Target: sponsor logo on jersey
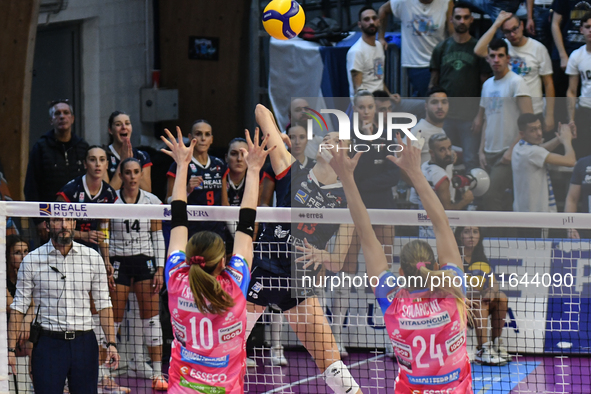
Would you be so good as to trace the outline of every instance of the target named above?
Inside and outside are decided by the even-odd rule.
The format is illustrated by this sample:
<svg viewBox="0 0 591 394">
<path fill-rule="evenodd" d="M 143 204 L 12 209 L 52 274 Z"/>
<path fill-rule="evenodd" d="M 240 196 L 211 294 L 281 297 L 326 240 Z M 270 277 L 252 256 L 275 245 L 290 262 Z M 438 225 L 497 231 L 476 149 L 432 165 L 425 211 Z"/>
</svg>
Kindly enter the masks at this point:
<svg viewBox="0 0 591 394">
<path fill-rule="evenodd" d="M 409 383 L 419 385 L 441 385 L 450 383 L 455 381 L 459 379 L 460 373 L 460 369 L 457 369 L 445 375 L 425 376 L 417 376 L 407 375 Z"/>
<path fill-rule="evenodd" d="M 187 285 L 184 285 L 180 296 L 190 300 L 194 298 L 191 288 Z"/>
<path fill-rule="evenodd" d="M 186 346 L 187 335 L 186 334 L 186 328 L 185 326 L 181 324 L 173 318 L 171 320 L 174 331 L 175 337 L 183 346 Z"/>
<path fill-rule="evenodd" d="M 228 313 L 225 319 L 226 322 L 229 322 L 235 319 L 235 314 L 234 316 L 233 312 L 228 312 Z"/>
<path fill-rule="evenodd" d="M 207 367 L 215 368 L 219 368 L 228 367 L 229 355 L 224 356 L 215 358 L 203 356 L 199 354 L 190 351 L 183 347 L 181 347 L 181 360 L 187 362 L 194 364 L 201 365 Z"/>
<path fill-rule="evenodd" d="M 466 343 L 464 332 L 460 332 L 455 336 L 450 339 L 447 340 L 446 343 L 447 354 L 450 355 L 454 353 L 459 349 Z"/>
<path fill-rule="evenodd" d="M 393 337 L 396 338 L 400 338 L 403 336 L 399 333 L 401 332 L 397 329 L 396 328 L 392 334 Z"/>
<path fill-rule="evenodd" d="M 409 330 L 422 329 L 428 329 L 440 327 L 445 325 L 451 323 L 451 319 L 448 312 L 446 311 L 436 315 L 418 319 L 412 319 L 400 318 L 399 320 L 400 328 Z"/>
<path fill-rule="evenodd" d="M 232 261 L 232 263 L 234 266 L 239 268 L 244 266 L 244 264 L 240 258 L 233 258 Z"/>
<path fill-rule="evenodd" d="M 78 200 L 80 201 L 78 202 L 82 202 L 80 203 L 84 202 L 85 197 L 85 193 L 84 192 L 80 192 Z"/>
<path fill-rule="evenodd" d="M 591 172 L 591 166 L 587 166 L 586 168 L 586 172 Z"/>
<path fill-rule="evenodd" d="M 243 326 L 242 321 L 240 321 L 228 327 L 219 329 L 218 331 L 219 343 L 225 343 L 230 341 L 241 335 L 243 331 Z"/>
<path fill-rule="evenodd" d="M 456 388 L 454 387 L 455 388 L 439 389 L 432 389 L 420 390 L 416 389 L 411 392 L 411 394 L 451 394 L 455 392 Z"/>
<path fill-rule="evenodd" d="M 301 182 L 301 185 L 302 189 L 306 190 L 307 192 L 311 192 L 311 190 L 308 186 L 306 181 Z"/>
<path fill-rule="evenodd" d="M 397 292 L 396 288 L 388 293 L 386 297 L 387 299 L 390 303 L 393 302 L 393 301 L 396 296 Z"/>
<path fill-rule="evenodd" d="M 193 299 L 187 299 L 179 297 L 178 300 L 178 304 L 177 302 L 178 309 L 191 312 L 199 312 L 199 310 L 196 305 L 196 304 Z"/>
<path fill-rule="evenodd" d="M 114 261 L 113 263 L 113 267 L 116 271 L 117 270 L 120 268 L 120 264 L 122 264 L 118 261 Z"/>
<path fill-rule="evenodd" d="M 584 180 L 583 183 L 588 184 L 586 183 L 591 183 L 591 175 L 586 175 Z"/>
<path fill-rule="evenodd" d="M 263 287 L 263 285 L 259 282 L 258 281 L 252 286 L 251 290 L 258 293 Z"/>
<path fill-rule="evenodd" d="M 391 342 L 397 355 L 398 355 L 406 359 L 412 359 L 412 351 L 410 346 L 401 342 L 394 340 L 391 339 Z"/>
<path fill-rule="evenodd" d="M 181 375 L 179 385 L 182 387 L 187 388 L 199 393 L 218 394 L 223 394 L 227 391 L 225 389 L 215 386 L 211 386 L 199 383 L 194 382 L 190 382 L 185 379 L 183 375 L 182 377 Z M 185 392 L 187 391 L 182 391 Z"/>
<path fill-rule="evenodd" d="M 297 201 L 302 204 L 305 204 L 309 197 L 308 193 L 305 192 L 300 189 L 299 189 L 293 198 Z"/>
<path fill-rule="evenodd" d="M 397 355 L 396 357 L 399 364 L 401 368 L 405 369 L 408 372 L 412 373 L 412 363 L 408 360 L 406 360 L 401 357 Z"/>
<path fill-rule="evenodd" d="M 212 383 L 223 383 L 227 381 L 227 374 L 215 374 L 194 370 L 196 369 L 191 369 L 189 373 L 192 378 Z M 210 391 L 213 393 L 215 391 Z M 219 389 L 222 390 L 224 389 Z"/>
<path fill-rule="evenodd" d="M 317 200 L 321 202 L 324 202 L 324 199 L 320 192 L 318 192 L 316 197 L 316 201 Z"/>
<path fill-rule="evenodd" d="M 221 177 L 220 173 L 216 173 L 214 176 L 214 178 L 221 178 Z"/>
<path fill-rule="evenodd" d="M 409 318 L 413 318 L 431 315 L 438 312 L 442 310 L 438 303 L 438 299 L 433 299 L 426 302 L 416 303 L 409 305 L 402 305 L 402 316 Z"/>
<path fill-rule="evenodd" d="M 458 329 L 460 328 L 460 324 L 458 320 L 454 321 L 453 326 L 452 324 L 451 331 L 459 330 Z"/>
<path fill-rule="evenodd" d="M 243 274 L 234 268 L 230 266 L 226 267 L 226 272 L 234 278 L 238 284 L 241 284 L 243 280 Z"/>
<path fill-rule="evenodd" d="M 197 172 L 197 168 L 195 164 L 194 163 L 190 163 L 190 165 L 191 171 L 196 172 Z"/>
<path fill-rule="evenodd" d="M 180 369 L 181 374 L 185 375 L 189 374 L 190 370 L 190 368 L 186 366 L 182 366 Z"/>
</svg>

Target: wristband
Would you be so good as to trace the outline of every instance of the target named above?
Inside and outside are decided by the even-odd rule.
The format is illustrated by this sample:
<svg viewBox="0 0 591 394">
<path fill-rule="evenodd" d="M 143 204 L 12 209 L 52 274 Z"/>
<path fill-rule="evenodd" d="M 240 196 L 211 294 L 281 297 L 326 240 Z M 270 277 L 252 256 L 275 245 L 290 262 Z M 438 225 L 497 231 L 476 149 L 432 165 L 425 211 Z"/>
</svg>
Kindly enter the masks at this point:
<svg viewBox="0 0 591 394">
<path fill-rule="evenodd" d="M 16 353 L 16 349 L 14 348 L 8 348 L 8 352 Z"/>
<path fill-rule="evenodd" d="M 117 350 L 117 348 L 116 344 L 112 342 L 108 342 L 106 345 L 107 350 L 110 346 L 112 346 L 116 349 L 114 350 Z"/>
<path fill-rule="evenodd" d="M 239 221 L 237 226 L 236 231 L 240 231 L 252 237 L 254 236 L 254 228 L 256 217 L 256 209 L 248 208 L 241 208 L 239 214 Z"/>
<path fill-rule="evenodd" d="M 182 226 L 188 227 L 187 205 L 186 201 L 176 200 L 171 202 L 171 229 L 174 229 L 175 227 Z"/>
</svg>

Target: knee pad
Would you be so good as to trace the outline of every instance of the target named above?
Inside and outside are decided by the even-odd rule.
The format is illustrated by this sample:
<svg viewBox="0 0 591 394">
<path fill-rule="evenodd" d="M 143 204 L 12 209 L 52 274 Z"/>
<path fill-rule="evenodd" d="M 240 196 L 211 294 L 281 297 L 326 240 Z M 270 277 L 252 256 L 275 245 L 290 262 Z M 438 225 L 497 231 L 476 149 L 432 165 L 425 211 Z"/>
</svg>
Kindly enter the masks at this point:
<svg viewBox="0 0 591 394">
<path fill-rule="evenodd" d="M 146 346 L 151 347 L 158 346 L 162 346 L 162 332 L 158 314 L 148 319 L 142 319 L 143 335 Z"/>
<path fill-rule="evenodd" d="M 100 324 L 100 318 L 98 314 L 94 314 L 93 316 L 92 314 L 93 326 L 93 330 L 95 334 L 99 346 L 105 348 L 106 342 L 106 337 L 102 328 Z"/>
<path fill-rule="evenodd" d="M 323 373 L 323 376 L 326 383 L 336 394 L 356 394 L 360 387 L 350 373 L 347 367 L 343 362 L 339 360 L 330 365 Z"/>
</svg>

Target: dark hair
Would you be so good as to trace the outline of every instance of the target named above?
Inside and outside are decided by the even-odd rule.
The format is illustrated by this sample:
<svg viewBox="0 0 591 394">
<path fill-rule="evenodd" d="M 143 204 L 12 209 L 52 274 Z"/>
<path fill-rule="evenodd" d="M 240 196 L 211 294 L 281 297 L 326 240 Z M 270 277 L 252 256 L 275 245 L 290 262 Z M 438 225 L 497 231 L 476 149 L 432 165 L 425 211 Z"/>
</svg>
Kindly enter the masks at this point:
<svg viewBox="0 0 591 394">
<path fill-rule="evenodd" d="M 362 13 L 368 10 L 373 10 L 377 15 L 377 11 L 371 6 L 363 6 L 358 13 L 358 20 L 361 20 L 361 17 Z"/>
<path fill-rule="evenodd" d="M 134 157 L 129 157 L 125 159 L 120 163 L 120 173 L 124 173 L 123 172 L 125 169 L 125 167 L 128 163 L 133 162 L 138 163 L 138 164 L 140 167 L 140 171 L 142 171 L 142 168 L 140 160 L 139 160 Z"/>
<path fill-rule="evenodd" d="M 67 104 L 69 108 L 71 114 L 74 115 L 73 107 L 70 103 L 69 99 L 65 98 L 67 99 L 57 99 L 50 101 L 49 106 L 49 114 L 50 118 L 53 118 L 55 111 L 54 107 L 58 104 L 63 103 L 63 104 Z"/>
<path fill-rule="evenodd" d="M 389 94 L 386 91 L 382 90 L 377 90 L 372 93 L 374 97 L 374 98 L 383 99 L 389 99 L 391 98 Z"/>
<path fill-rule="evenodd" d="M 477 227 L 479 230 L 480 236 L 478 241 L 473 250 L 471 262 L 483 262 L 488 263 L 489 261 L 484 252 L 483 241 L 484 235 L 483 237 L 483 232 L 481 228 L 476 226 L 470 226 L 473 227 Z M 460 250 L 460 254 L 462 254 L 462 249 L 463 245 L 461 239 L 461 235 L 465 227 L 457 227 L 454 233 L 456 240 L 456 242 Z"/>
<path fill-rule="evenodd" d="M 8 235 L 6 238 L 6 252 L 5 250 L 6 258 L 6 262 L 8 266 L 8 264 L 10 255 L 12 247 L 16 244 L 20 242 L 22 242 L 26 244 L 29 249 L 30 249 L 30 242 L 20 235 Z"/>
<path fill-rule="evenodd" d="M 229 142 L 228 146 L 228 150 L 229 152 L 232 145 L 233 144 L 237 142 L 247 143 L 246 139 L 241 137 L 236 137 Z"/>
<path fill-rule="evenodd" d="M 374 97 L 372 93 L 367 90 L 360 90 L 355 93 L 353 100 L 354 105 L 358 104 L 357 103 L 357 99 L 361 97 Z"/>
<path fill-rule="evenodd" d="M 425 98 L 425 101 L 428 102 L 429 98 L 434 94 L 439 93 L 443 93 L 447 95 L 447 92 L 443 87 L 439 86 L 432 86 L 427 92 L 427 94 Z"/>
<path fill-rule="evenodd" d="M 488 47 L 488 51 L 493 50 L 499 50 L 500 48 L 504 48 L 505 50 L 505 54 L 508 55 L 508 45 L 506 41 L 500 38 L 495 38 L 489 43 Z"/>
<path fill-rule="evenodd" d="M 539 120 L 540 121 L 542 122 L 542 118 L 541 114 L 524 113 L 519 116 L 517 122 L 518 128 L 520 131 L 524 131 L 527 129 L 527 125 L 535 122 Z"/>
<path fill-rule="evenodd" d="M 580 20 L 581 21 L 581 25 L 590 19 L 591 19 L 591 11 L 587 11 L 589 12 L 584 13 Z"/>
<path fill-rule="evenodd" d="M 198 119 L 193 122 L 191 126 L 191 133 L 194 126 L 200 123 L 204 123 L 211 126 L 211 125 L 207 120 L 203 119 Z"/>
<path fill-rule="evenodd" d="M 459 1 L 454 4 L 452 14 L 452 16 L 456 9 L 468 9 L 472 14 L 473 10 L 473 6 L 471 4 L 464 1 Z"/>
<path fill-rule="evenodd" d="M 112 130 L 112 128 L 115 118 L 120 115 L 129 115 L 126 113 L 125 112 L 116 110 L 117 111 L 112 112 L 109 117 L 108 120 L 108 129 L 111 130 Z M 109 145 L 113 143 L 114 139 L 113 140 L 113 135 L 109 133 Z"/>
<path fill-rule="evenodd" d="M 428 143 L 429 149 L 433 150 L 436 142 L 440 142 L 442 141 L 449 140 L 449 137 L 444 133 L 439 133 L 432 135 L 429 139 Z"/>
<path fill-rule="evenodd" d="M 85 158 L 84 156 L 85 162 L 88 157 L 89 153 L 92 149 L 98 148 L 102 150 L 107 154 L 107 152 L 105 148 L 101 146 L 97 145 L 90 145 L 86 151 Z"/>
</svg>

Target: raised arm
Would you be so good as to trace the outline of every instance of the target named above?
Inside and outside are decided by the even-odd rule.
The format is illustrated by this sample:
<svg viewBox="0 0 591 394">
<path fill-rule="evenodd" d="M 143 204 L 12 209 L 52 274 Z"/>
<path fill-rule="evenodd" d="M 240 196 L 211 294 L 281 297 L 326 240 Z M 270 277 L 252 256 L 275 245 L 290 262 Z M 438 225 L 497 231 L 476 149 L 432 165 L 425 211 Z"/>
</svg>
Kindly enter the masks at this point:
<svg viewBox="0 0 591 394">
<path fill-rule="evenodd" d="M 482 57 L 486 57 L 488 53 L 488 46 L 494 37 L 498 29 L 500 29 L 504 22 L 511 17 L 513 14 L 505 11 L 501 11 L 494 22 L 491 26 L 481 37 L 478 41 L 474 48 L 474 53 L 478 56 Z"/>
<path fill-rule="evenodd" d="M 438 257 L 441 265 L 452 263 L 462 270 L 462 262 L 453 232 L 450 227 L 449 222 L 444 210 L 443 206 L 422 172 L 420 167 L 421 163 L 421 149 L 410 144 L 406 145 L 398 136 L 398 143 L 404 147 L 399 157 L 388 156 L 388 158 L 406 172 L 411 180 L 432 223 L 436 238 L 436 242 Z"/>
<path fill-rule="evenodd" d="M 392 10 L 391 6 L 390 1 L 387 1 L 379 8 L 378 15 L 379 22 L 378 27 L 378 38 L 380 42 L 383 46 L 385 51 L 387 49 L 388 45 L 385 39 L 385 34 L 388 23 L 388 17 L 392 14 Z"/>
<path fill-rule="evenodd" d="M 267 138 L 267 146 L 269 147 L 271 163 L 274 171 L 278 175 L 285 171 L 295 160 L 285 146 L 280 131 L 270 110 L 260 104 L 258 104 L 255 110 L 256 121 L 260 127 L 263 137 Z"/>
<path fill-rule="evenodd" d="M 187 177 L 188 167 L 191 160 L 196 140 L 192 139 L 189 147 L 184 146 L 181 129 L 177 127 L 177 141 L 173 136 L 168 129 L 165 129 L 166 137 L 160 136 L 170 150 L 162 149 L 162 151 L 174 159 L 177 165 L 176 178 L 175 176 L 171 196 L 173 202 L 178 201 L 187 202 L 187 198 L 185 181 Z M 171 230 L 168 254 L 176 250 L 184 250 L 188 239 L 188 228 L 185 226 L 177 226 Z"/>
<path fill-rule="evenodd" d="M 267 135 L 259 146 L 259 129 L 256 128 L 254 138 L 254 145 L 247 130 L 245 136 L 248 147 L 248 151 L 241 147 L 248 168 L 245 183 L 245 189 L 241 204 L 240 220 L 237 228 L 233 250 L 233 254 L 238 254 L 244 257 L 250 267 L 253 256 L 253 246 L 252 239 L 254 232 L 254 217 L 252 210 L 256 210 L 259 193 L 259 174 L 267 156 L 274 149 L 264 150 L 269 138 Z"/>
</svg>

